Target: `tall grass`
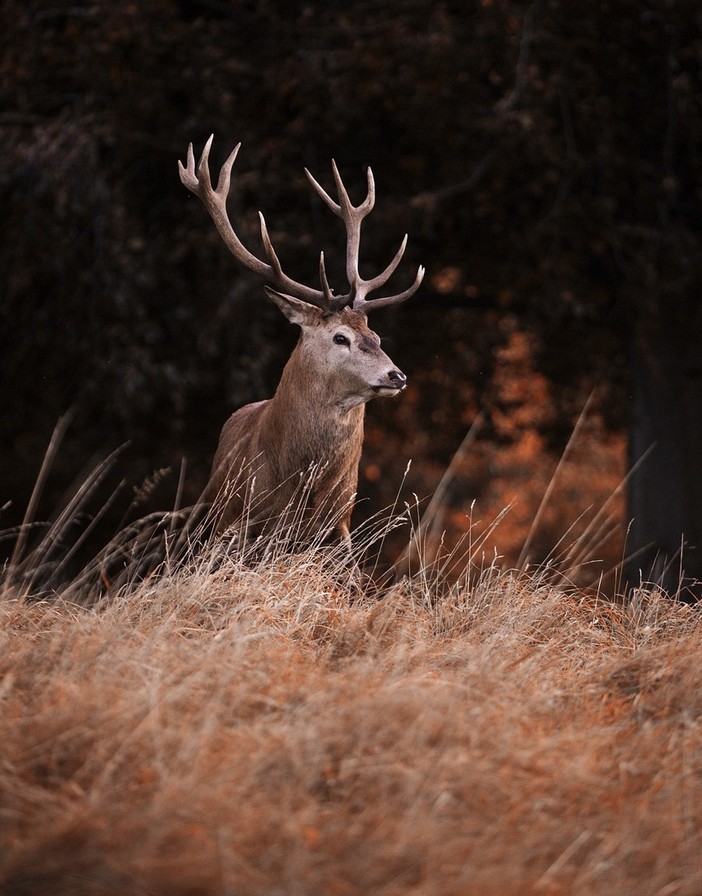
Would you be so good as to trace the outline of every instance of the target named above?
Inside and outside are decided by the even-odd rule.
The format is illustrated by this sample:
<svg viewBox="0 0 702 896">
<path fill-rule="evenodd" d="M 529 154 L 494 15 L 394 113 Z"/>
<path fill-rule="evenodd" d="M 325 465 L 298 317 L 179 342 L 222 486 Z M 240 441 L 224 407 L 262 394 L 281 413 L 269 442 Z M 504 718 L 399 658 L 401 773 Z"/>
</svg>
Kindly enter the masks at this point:
<svg viewBox="0 0 702 896">
<path fill-rule="evenodd" d="M 203 547 L 196 527 L 182 527 L 166 516 L 130 527 L 81 573 L 56 584 L 57 554 L 28 536 L 5 571 L 0 612 L 0 893 L 40 896 L 123 894 L 511 894 L 696 894 L 702 891 L 702 674 L 699 613 L 651 588 L 637 590 L 625 604 L 566 586 L 550 569 L 505 571 L 468 540 L 456 575 L 457 553 L 442 558 L 430 523 L 414 525 L 409 574 L 379 588 L 349 569 L 347 558 L 319 542 L 301 549 L 288 530 L 250 548 L 240 542 Z M 378 520 L 359 534 L 359 552 L 371 570 L 384 527 Z M 390 522 L 406 524 L 415 512 L 409 507 Z"/>
</svg>

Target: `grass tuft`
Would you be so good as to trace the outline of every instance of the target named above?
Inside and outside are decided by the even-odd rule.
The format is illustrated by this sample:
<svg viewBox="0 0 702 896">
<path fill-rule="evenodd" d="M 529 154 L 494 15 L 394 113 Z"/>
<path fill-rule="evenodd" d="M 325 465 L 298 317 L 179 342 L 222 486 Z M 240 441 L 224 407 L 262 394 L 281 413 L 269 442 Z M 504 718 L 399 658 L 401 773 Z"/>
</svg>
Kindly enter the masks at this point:
<svg viewBox="0 0 702 896">
<path fill-rule="evenodd" d="M 414 507 L 385 521 L 380 516 L 357 533 L 358 555 L 372 572 L 389 526 L 410 525 L 407 574 L 379 582 L 349 566 L 348 557 L 318 541 L 300 548 L 298 524 L 250 545 L 238 536 L 204 547 L 197 524 L 183 525 L 183 510 L 130 525 L 86 568 L 67 578 L 58 549 L 70 520 L 48 529 L 50 544 L 26 531 L 0 586 L 0 892 L 36 896 L 259 893 L 415 894 L 697 894 L 702 888 L 702 678 L 699 612 L 650 587 L 618 603 L 574 586 L 557 566 L 506 571 L 495 556 L 484 557 L 481 535 L 443 553 L 433 520 L 423 526 Z"/>
</svg>

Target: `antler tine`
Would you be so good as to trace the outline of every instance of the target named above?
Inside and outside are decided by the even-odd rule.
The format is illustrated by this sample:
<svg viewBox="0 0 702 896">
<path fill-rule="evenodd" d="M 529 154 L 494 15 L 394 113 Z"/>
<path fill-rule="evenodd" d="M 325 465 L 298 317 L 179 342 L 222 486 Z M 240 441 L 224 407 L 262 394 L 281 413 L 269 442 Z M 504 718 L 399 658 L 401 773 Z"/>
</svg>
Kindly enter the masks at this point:
<svg viewBox="0 0 702 896">
<path fill-rule="evenodd" d="M 401 244 L 394 257 L 385 269 L 385 270 L 372 279 L 365 282 L 366 290 L 366 294 L 379 288 L 385 285 L 397 268 L 404 255 L 408 240 L 408 235 L 405 234 Z"/>
<path fill-rule="evenodd" d="M 340 205 L 333 200 L 322 186 L 318 182 L 307 168 L 304 168 L 305 173 L 310 183 L 315 191 L 330 209 L 338 216 L 340 216 L 341 210 Z"/>
<path fill-rule="evenodd" d="M 186 162 L 186 167 L 178 159 L 178 166 L 181 182 L 192 192 L 199 196 L 199 186 L 195 172 L 195 163 L 193 145 L 191 141 L 188 146 Z"/>
<path fill-rule="evenodd" d="M 201 188 L 201 192 L 207 193 L 212 191 L 211 181 L 209 169 L 209 155 L 215 134 L 211 134 L 206 142 L 197 166 L 197 179 Z"/>
<path fill-rule="evenodd" d="M 342 308 L 345 303 L 345 299 L 334 296 L 333 291 L 329 284 L 326 272 L 325 263 L 324 252 L 320 251 L 320 261 L 319 266 L 320 280 L 325 298 L 329 308 Z"/>
<path fill-rule="evenodd" d="M 228 195 L 230 187 L 231 172 L 241 146 L 241 142 L 238 142 L 220 170 L 216 192 L 221 195 L 226 199 Z"/>
<path fill-rule="evenodd" d="M 271 241 L 263 213 L 259 211 L 260 230 L 262 242 L 268 259 L 271 266 L 279 277 L 284 275 L 281 264 Z"/>
<path fill-rule="evenodd" d="M 237 144 L 221 168 L 216 189 L 212 187 L 209 166 L 209 154 L 215 135 L 211 135 L 206 143 L 196 167 L 192 142 L 188 148 L 186 166 L 178 162 L 180 178 L 183 184 L 203 202 L 227 248 L 242 265 L 260 276 L 269 284 L 307 302 L 326 308 L 326 297 L 324 292 L 295 281 L 283 272 L 282 267 L 270 240 L 265 223 L 261 214 L 261 235 L 265 251 L 270 263 L 266 263 L 251 253 L 242 243 L 233 228 L 227 213 L 226 203 L 230 187 L 231 172 L 241 144 Z"/>
<path fill-rule="evenodd" d="M 415 294 L 422 282 L 425 274 L 425 269 L 421 264 L 418 268 L 414 283 L 407 289 L 403 292 L 396 295 L 368 300 L 364 298 L 354 301 L 353 308 L 365 314 L 374 309 L 399 304 L 405 301 Z"/>
</svg>

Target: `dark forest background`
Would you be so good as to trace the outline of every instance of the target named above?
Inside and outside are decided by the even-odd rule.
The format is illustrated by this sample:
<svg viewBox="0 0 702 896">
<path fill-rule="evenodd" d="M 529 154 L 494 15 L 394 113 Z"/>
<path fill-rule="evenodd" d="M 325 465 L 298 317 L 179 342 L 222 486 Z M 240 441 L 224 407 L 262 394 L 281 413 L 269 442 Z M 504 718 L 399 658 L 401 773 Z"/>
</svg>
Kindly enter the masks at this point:
<svg viewBox="0 0 702 896">
<path fill-rule="evenodd" d="M 698 0 L 583 2 L 568 0 L 440 2 L 436 0 L 315 2 L 191 0 L 132 3 L 5 0 L 0 9 L 1 252 L 0 257 L 0 504 L 5 528 L 20 522 L 54 426 L 65 412 L 73 414 L 43 497 L 46 516 L 99 459 L 127 441 L 114 471 L 147 507 L 170 507 L 186 457 L 183 501 L 193 501 L 204 484 L 220 427 L 233 408 L 271 394 L 296 334 L 226 252 L 205 212 L 179 182 L 175 161 L 214 132 L 213 170 L 241 140 L 229 209 L 244 239 L 257 250 L 257 209 L 263 209 L 285 269 L 314 284 L 321 247 L 338 282 L 344 234 L 305 184 L 305 165 L 328 187 L 333 156 L 354 199 L 363 196 L 366 164 L 375 173 L 379 200 L 364 230 L 362 270 L 377 273 L 409 231 L 409 249 L 393 284 L 408 285 L 419 262 L 429 269 L 425 285 L 406 307 L 374 313 L 372 324 L 412 384 L 401 400 L 371 405 L 357 519 L 393 502 L 409 459 L 414 459 L 402 495 L 429 496 L 480 411 L 483 422 L 446 495 L 446 526 L 465 529 L 472 501 L 484 520 L 517 495 L 517 532 L 494 540 L 511 563 L 528 536 L 534 560 L 543 559 L 567 527 L 633 469 L 626 506 L 612 502 L 612 558 L 633 552 L 632 581 L 641 572 L 675 587 L 682 565 L 689 580 L 702 579 L 702 317 L 698 292 L 702 275 L 702 12 Z M 558 512 L 529 537 L 529 522 L 589 395 L 592 399 Z"/>
</svg>

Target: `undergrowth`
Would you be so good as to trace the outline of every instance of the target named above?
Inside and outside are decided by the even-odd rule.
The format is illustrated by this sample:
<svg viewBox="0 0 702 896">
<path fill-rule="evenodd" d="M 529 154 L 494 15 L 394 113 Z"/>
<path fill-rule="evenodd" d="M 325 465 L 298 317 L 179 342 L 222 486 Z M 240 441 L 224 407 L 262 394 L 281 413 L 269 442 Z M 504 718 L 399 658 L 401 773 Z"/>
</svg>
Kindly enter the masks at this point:
<svg viewBox="0 0 702 896">
<path fill-rule="evenodd" d="M 59 529 L 49 526 L 50 545 L 26 532 L 4 571 L 0 613 L 0 893 L 37 896 L 141 894 L 456 894 L 696 894 L 702 891 L 702 674 L 699 612 L 650 587 L 617 602 L 570 585 L 562 569 L 504 570 L 470 541 L 447 557 L 428 547 L 422 523 L 410 527 L 411 544 L 393 580 L 372 574 L 387 525 L 408 525 L 414 510 L 396 507 L 389 524 L 377 519 L 356 535 L 362 571 L 320 542 L 301 550 L 288 531 L 251 548 L 237 540 L 203 544 L 197 524 L 183 525 L 182 511 L 130 527 L 77 575 L 62 578 Z"/>
</svg>

